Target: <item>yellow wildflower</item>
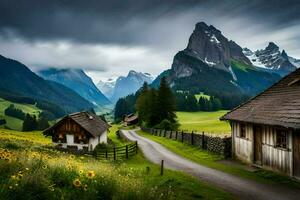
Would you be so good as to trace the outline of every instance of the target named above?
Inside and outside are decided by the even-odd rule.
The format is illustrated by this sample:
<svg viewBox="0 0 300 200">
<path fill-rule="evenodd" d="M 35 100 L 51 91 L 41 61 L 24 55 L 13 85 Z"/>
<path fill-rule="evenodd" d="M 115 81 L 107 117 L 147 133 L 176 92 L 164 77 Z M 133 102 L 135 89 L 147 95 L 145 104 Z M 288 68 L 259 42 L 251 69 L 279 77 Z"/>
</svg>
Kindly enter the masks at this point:
<svg viewBox="0 0 300 200">
<path fill-rule="evenodd" d="M 81 185 L 81 181 L 79 179 L 75 179 L 73 182 L 73 185 L 76 187 L 80 187 Z"/>
<path fill-rule="evenodd" d="M 85 172 L 83 170 L 79 170 L 79 174 L 81 175 Z"/>
<path fill-rule="evenodd" d="M 25 168 L 26 171 L 29 171 L 29 168 Z"/>
<path fill-rule="evenodd" d="M 87 176 L 89 179 L 93 179 L 95 176 L 95 175 L 94 171 L 88 171 Z"/>
<path fill-rule="evenodd" d="M 47 169 L 47 165 L 43 165 L 42 167 L 43 169 Z"/>
</svg>

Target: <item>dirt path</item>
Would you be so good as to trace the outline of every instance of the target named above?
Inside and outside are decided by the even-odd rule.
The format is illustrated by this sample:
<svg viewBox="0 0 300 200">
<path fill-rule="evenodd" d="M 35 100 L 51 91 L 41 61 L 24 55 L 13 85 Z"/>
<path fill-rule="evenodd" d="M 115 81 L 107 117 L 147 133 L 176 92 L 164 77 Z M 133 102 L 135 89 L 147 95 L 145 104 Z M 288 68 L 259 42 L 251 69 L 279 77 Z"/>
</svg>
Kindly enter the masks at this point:
<svg viewBox="0 0 300 200">
<path fill-rule="evenodd" d="M 182 171 L 192 175 L 197 178 L 212 185 L 214 185 L 226 191 L 231 193 L 241 199 L 252 199 L 259 200 L 257 199 L 271 200 L 300 199 L 300 190 L 293 189 L 286 187 L 282 187 L 269 185 L 260 183 L 229 174 L 213 169 L 206 167 L 186 159 L 168 150 L 164 147 L 156 142 L 146 138 L 139 135 L 133 130 L 122 130 L 123 135 L 130 140 L 134 141 L 138 141 L 139 147 L 143 152 L 146 158 L 154 163 L 160 164 L 161 160 L 164 160 L 165 167 L 169 169 Z"/>
</svg>

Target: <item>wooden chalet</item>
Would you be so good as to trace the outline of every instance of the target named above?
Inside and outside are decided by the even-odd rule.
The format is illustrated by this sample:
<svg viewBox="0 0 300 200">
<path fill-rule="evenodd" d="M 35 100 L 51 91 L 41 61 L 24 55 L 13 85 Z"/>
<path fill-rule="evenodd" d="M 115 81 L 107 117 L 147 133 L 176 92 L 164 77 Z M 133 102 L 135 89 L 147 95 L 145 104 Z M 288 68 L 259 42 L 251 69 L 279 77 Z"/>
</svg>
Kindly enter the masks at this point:
<svg viewBox="0 0 300 200">
<path fill-rule="evenodd" d="M 94 114 L 87 112 L 79 112 L 77 113 L 69 114 L 60 120 L 55 124 L 51 127 L 44 131 L 44 134 L 52 136 L 53 143 L 58 145 L 63 148 L 68 148 L 78 150 L 86 150 L 91 151 L 95 148 L 97 144 L 102 143 L 107 143 L 107 133 L 109 125 Z"/>
<path fill-rule="evenodd" d="M 127 126 L 134 125 L 138 123 L 138 116 L 133 114 L 128 114 L 130 115 L 125 116 L 124 121 L 124 125 Z"/>
<path fill-rule="evenodd" d="M 237 158 L 264 168 L 279 171 L 298 178 L 300 177 L 300 68 L 282 79 L 271 87 L 254 98 L 234 109 L 222 117 L 221 120 L 229 120 L 231 124 L 233 149 L 233 153 Z"/>
</svg>

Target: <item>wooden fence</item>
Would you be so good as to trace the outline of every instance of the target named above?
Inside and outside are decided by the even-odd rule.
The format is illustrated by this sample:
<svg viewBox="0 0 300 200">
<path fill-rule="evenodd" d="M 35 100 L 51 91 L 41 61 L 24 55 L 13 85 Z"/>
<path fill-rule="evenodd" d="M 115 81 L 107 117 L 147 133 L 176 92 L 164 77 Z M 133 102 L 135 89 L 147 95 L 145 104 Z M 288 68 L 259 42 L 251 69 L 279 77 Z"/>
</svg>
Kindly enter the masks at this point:
<svg viewBox="0 0 300 200">
<path fill-rule="evenodd" d="M 183 143 L 186 143 L 193 146 L 215 153 L 223 155 L 225 157 L 231 157 L 231 137 L 224 136 L 224 137 L 216 135 L 206 134 L 204 132 L 200 133 L 191 132 L 179 131 L 171 131 L 158 129 L 148 128 L 142 128 L 142 130 L 156 136 L 163 137 L 179 141 Z"/>
<path fill-rule="evenodd" d="M 95 157 L 98 159 L 116 160 L 127 159 L 132 156 L 138 153 L 138 145 L 137 141 L 126 145 L 117 147 L 111 147 L 100 149 L 94 152 Z"/>
</svg>

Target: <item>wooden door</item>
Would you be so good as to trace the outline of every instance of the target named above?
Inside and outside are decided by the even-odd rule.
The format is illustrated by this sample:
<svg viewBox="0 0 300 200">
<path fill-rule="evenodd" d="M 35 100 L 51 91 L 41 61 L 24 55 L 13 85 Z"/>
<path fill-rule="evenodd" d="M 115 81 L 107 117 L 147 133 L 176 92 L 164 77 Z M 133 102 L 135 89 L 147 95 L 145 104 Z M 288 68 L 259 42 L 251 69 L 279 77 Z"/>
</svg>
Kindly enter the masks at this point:
<svg viewBox="0 0 300 200">
<path fill-rule="evenodd" d="M 300 132 L 293 132 L 293 162 L 294 163 L 293 166 L 294 176 L 298 177 L 299 179 L 300 177 Z"/>
<path fill-rule="evenodd" d="M 254 126 L 254 131 L 253 129 L 254 133 L 254 163 L 260 165 L 262 165 L 262 128 L 259 126 Z"/>
</svg>

